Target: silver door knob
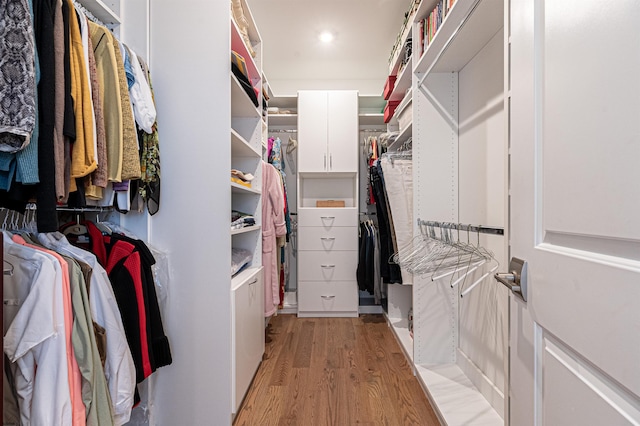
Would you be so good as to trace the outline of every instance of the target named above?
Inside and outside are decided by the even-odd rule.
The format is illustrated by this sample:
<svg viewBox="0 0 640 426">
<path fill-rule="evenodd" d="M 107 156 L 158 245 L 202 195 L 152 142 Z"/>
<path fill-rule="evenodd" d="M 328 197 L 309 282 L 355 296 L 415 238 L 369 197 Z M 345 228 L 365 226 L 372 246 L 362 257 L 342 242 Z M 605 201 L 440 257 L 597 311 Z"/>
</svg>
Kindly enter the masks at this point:
<svg viewBox="0 0 640 426">
<path fill-rule="evenodd" d="M 511 290 L 514 294 L 526 302 L 527 300 L 527 265 L 526 261 L 513 257 L 512 258 L 509 267 L 510 273 L 495 273 L 494 278 Z"/>
</svg>

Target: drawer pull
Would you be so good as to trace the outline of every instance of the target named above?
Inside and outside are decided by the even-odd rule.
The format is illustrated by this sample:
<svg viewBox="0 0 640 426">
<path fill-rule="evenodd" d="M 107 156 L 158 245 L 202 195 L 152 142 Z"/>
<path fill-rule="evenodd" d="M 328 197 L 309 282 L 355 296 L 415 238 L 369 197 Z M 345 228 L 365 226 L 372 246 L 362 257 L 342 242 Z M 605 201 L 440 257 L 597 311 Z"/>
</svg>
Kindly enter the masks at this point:
<svg viewBox="0 0 640 426">
<path fill-rule="evenodd" d="M 335 240 L 335 237 L 321 237 L 321 240 Z"/>
<path fill-rule="evenodd" d="M 250 286 L 255 284 L 259 281 L 258 280 L 257 278 L 253 278 L 255 279 L 248 284 L 249 286 L 250 284 Z"/>
<path fill-rule="evenodd" d="M 321 216 L 321 219 L 331 219 L 331 220 L 335 219 L 335 216 Z"/>
<path fill-rule="evenodd" d="M 336 265 L 334 264 L 322 264 L 321 267 L 324 268 L 335 268 Z"/>
<path fill-rule="evenodd" d="M 329 300 L 335 298 L 335 295 L 323 295 L 320 297 L 326 300 Z"/>
</svg>

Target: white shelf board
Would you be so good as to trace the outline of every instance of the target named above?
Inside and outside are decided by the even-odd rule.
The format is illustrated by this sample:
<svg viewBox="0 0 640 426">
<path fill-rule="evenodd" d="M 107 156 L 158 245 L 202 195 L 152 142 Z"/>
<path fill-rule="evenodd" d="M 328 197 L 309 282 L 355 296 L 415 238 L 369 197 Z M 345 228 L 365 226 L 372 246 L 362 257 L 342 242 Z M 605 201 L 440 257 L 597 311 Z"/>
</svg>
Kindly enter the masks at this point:
<svg viewBox="0 0 640 426">
<path fill-rule="evenodd" d="M 457 0 L 436 34 L 431 43 L 427 48 L 414 69 L 415 73 L 433 72 L 459 72 L 503 26 L 504 0 Z"/>
<path fill-rule="evenodd" d="M 81 0 L 79 3 L 83 6 L 97 18 L 105 24 L 116 25 L 120 24 L 121 21 L 116 10 L 115 12 L 112 7 L 100 0 Z"/>
<path fill-rule="evenodd" d="M 389 97 L 389 101 L 400 101 L 404 98 L 407 91 L 411 86 L 412 80 L 411 60 L 403 69 L 401 73 L 397 78 L 395 82 L 394 88 Z"/>
<path fill-rule="evenodd" d="M 297 96 L 280 96 L 274 95 L 269 99 L 268 104 L 269 107 L 276 107 L 289 110 L 297 110 Z"/>
<path fill-rule="evenodd" d="M 297 114 L 268 114 L 268 121 L 269 125 L 282 126 L 297 126 L 297 121 L 298 117 Z"/>
<path fill-rule="evenodd" d="M 412 123 L 408 123 L 410 124 L 401 132 L 400 133 L 394 142 L 388 147 L 388 151 L 396 151 L 408 138 L 412 136 L 412 130 L 413 126 Z"/>
<path fill-rule="evenodd" d="M 444 364 L 440 365 L 416 365 L 417 376 L 441 421 L 445 425 L 504 426 L 504 421 L 477 389 L 470 380 L 456 364 Z"/>
<path fill-rule="evenodd" d="M 299 177 L 304 178 L 314 179 L 323 178 L 342 179 L 355 177 L 357 173 L 355 172 L 302 172 L 298 172 Z"/>
<path fill-rule="evenodd" d="M 400 319 L 396 318 L 391 318 L 387 317 L 388 324 L 389 324 L 399 344 L 408 360 L 411 365 L 413 365 L 413 339 L 410 335 L 408 328 L 408 320 L 404 318 Z"/>
<path fill-rule="evenodd" d="M 257 151 L 236 131 L 233 129 L 231 129 L 231 148 L 233 157 L 261 157 L 261 153 Z"/>
<path fill-rule="evenodd" d="M 386 103 L 386 102 L 381 95 L 363 95 L 359 94 L 358 99 L 358 107 L 360 112 L 372 110 L 377 112 L 382 111 Z"/>
<path fill-rule="evenodd" d="M 362 126 L 377 125 L 384 126 L 384 113 L 360 113 L 359 116 L 359 125 Z"/>
<path fill-rule="evenodd" d="M 414 22 L 418 22 L 423 19 L 427 17 L 436 6 L 438 1 L 439 0 L 422 0 L 417 10 L 415 15 Z"/>
<path fill-rule="evenodd" d="M 233 290 L 237 288 L 253 276 L 257 274 L 262 268 L 260 265 L 255 267 L 249 267 L 239 272 L 234 276 L 232 276 L 231 283 L 231 289 Z"/>
<path fill-rule="evenodd" d="M 234 74 L 230 73 L 231 83 L 231 95 L 232 117 L 244 117 L 261 119 L 261 114 L 241 86 Z"/>
<path fill-rule="evenodd" d="M 238 184 L 234 182 L 230 182 L 231 184 L 231 188 L 233 193 L 238 193 L 261 194 L 261 190 L 246 187 L 242 185 Z"/>
<path fill-rule="evenodd" d="M 251 226 L 237 229 L 231 229 L 231 235 L 236 235 L 251 232 L 253 232 L 261 229 L 261 225 L 255 225 Z"/>
</svg>

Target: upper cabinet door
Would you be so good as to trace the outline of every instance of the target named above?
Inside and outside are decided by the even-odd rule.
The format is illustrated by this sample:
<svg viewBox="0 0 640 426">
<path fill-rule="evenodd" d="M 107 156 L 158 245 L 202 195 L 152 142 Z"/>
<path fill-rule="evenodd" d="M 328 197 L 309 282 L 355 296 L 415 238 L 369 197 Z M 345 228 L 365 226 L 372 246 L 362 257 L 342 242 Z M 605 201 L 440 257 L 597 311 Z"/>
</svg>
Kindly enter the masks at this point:
<svg viewBox="0 0 640 426">
<path fill-rule="evenodd" d="M 327 170 L 331 172 L 357 172 L 358 166 L 358 91 L 330 91 L 328 94 L 328 137 L 327 141 L 328 149 L 328 166 Z"/>
<path fill-rule="evenodd" d="M 300 91 L 298 94 L 298 136 L 299 140 L 298 155 L 298 172 L 323 172 L 328 171 L 328 167 L 329 161 L 327 149 L 328 120 L 327 113 L 327 91 Z"/>
</svg>

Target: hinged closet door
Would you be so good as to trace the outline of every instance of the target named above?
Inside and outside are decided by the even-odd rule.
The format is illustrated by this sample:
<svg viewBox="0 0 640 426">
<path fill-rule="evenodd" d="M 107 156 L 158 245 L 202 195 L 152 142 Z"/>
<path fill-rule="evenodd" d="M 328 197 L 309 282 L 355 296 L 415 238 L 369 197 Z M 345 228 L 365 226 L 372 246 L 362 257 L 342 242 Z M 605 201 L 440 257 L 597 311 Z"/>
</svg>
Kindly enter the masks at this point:
<svg viewBox="0 0 640 426">
<path fill-rule="evenodd" d="M 640 8 L 638 0 L 511 0 L 510 208 L 511 232 L 511 255 L 528 262 L 528 302 L 511 296 L 510 425 L 615 425 L 640 424 L 640 166 Z"/>
</svg>

